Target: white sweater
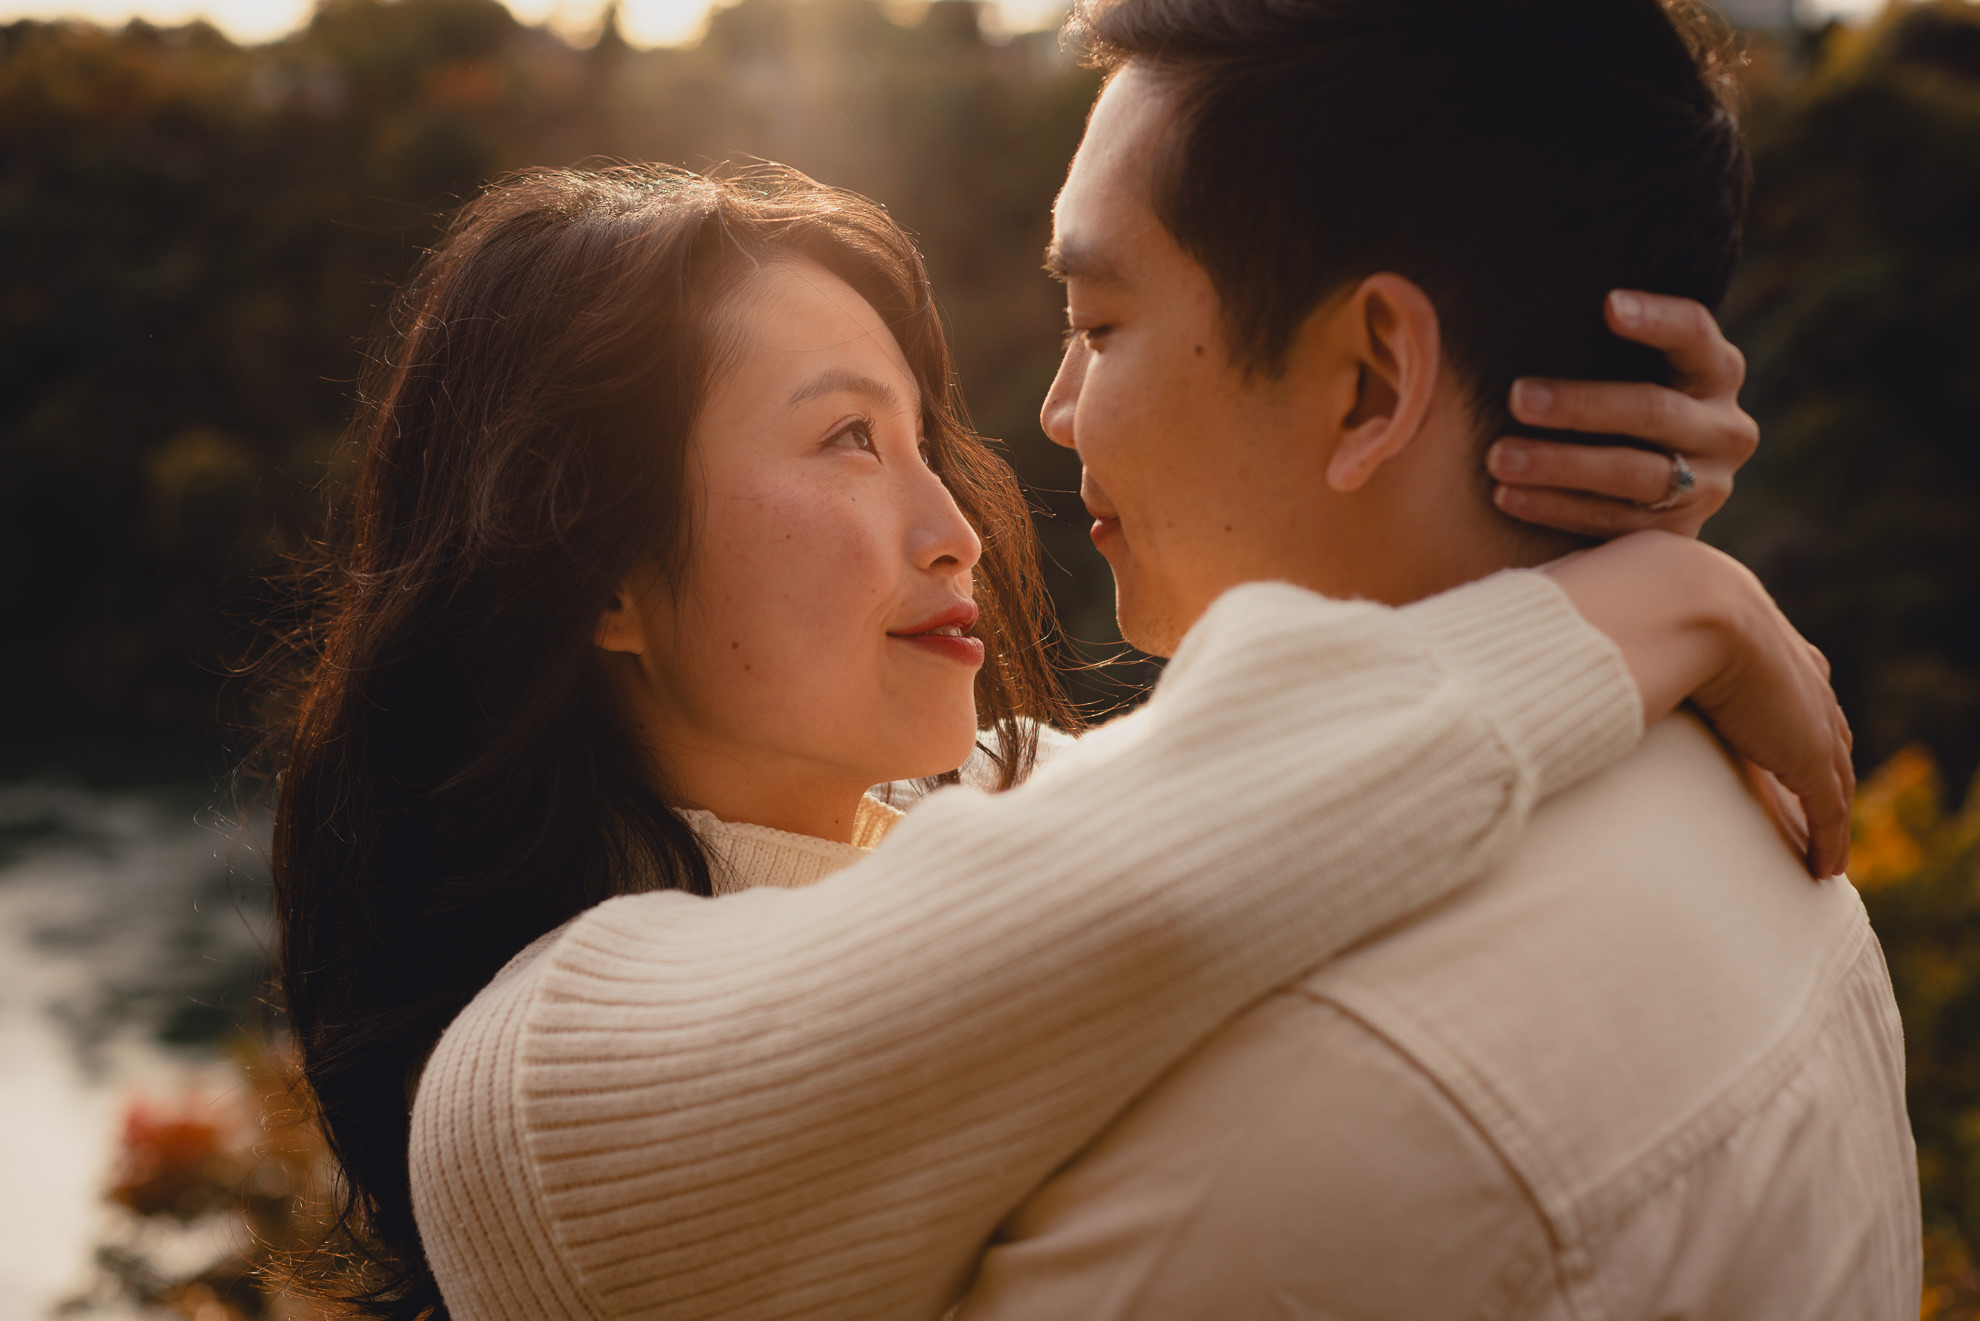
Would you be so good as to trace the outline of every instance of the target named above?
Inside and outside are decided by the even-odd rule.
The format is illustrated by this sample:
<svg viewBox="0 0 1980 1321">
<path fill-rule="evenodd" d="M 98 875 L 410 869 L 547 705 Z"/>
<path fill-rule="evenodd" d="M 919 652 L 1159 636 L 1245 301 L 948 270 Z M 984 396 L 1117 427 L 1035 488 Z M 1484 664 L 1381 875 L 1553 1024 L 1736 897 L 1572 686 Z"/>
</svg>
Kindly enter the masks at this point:
<svg viewBox="0 0 1980 1321">
<path fill-rule="evenodd" d="M 1536 800 L 1614 761 L 1641 733 L 1641 705 L 1619 655 L 1543 575 L 1508 572 L 1400 611 L 1262 583 L 1227 593 L 1188 637 L 1147 706 L 1095 733 L 1012 793 L 946 790 L 919 806 L 875 852 L 702 820 L 719 859 L 737 860 L 732 884 L 779 883 L 712 900 L 666 891 L 608 900 L 535 943 L 500 973 L 447 1030 L 421 1077 L 412 1121 L 411 1178 L 423 1244 L 456 1321 L 586 1318 L 933 1318 L 954 1300 L 996 1223 L 1192 1046 L 1263 993 L 1484 872 L 1512 844 Z"/>
</svg>

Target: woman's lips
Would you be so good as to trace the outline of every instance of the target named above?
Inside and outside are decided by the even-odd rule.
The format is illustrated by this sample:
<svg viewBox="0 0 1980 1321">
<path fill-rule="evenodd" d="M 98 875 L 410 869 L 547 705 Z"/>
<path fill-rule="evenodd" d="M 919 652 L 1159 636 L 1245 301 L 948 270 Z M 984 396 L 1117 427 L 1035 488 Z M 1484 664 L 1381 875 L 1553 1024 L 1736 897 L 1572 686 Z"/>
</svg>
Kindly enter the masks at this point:
<svg viewBox="0 0 1980 1321">
<path fill-rule="evenodd" d="M 972 666 L 981 666 L 984 661 L 984 643 L 978 638 L 967 635 L 977 622 L 978 612 L 972 602 L 958 602 L 934 616 L 906 629 L 890 632 L 889 636 L 942 657 Z"/>
<path fill-rule="evenodd" d="M 964 635 L 932 633 L 893 634 L 896 639 L 939 656 L 972 666 L 982 666 L 985 658 L 984 644 L 980 639 Z"/>
</svg>

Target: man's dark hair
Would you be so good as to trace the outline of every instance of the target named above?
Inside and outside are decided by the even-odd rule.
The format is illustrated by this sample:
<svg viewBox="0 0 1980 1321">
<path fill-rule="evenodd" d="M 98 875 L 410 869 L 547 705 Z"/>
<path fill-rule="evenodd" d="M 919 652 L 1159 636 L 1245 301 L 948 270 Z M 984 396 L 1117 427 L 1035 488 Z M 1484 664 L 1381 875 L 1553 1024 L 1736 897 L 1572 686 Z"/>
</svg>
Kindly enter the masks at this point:
<svg viewBox="0 0 1980 1321">
<path fill-rule="evenodd" d="M 1662 381 L 1669 371 L 1661 356 L 1610 334 L 1601 318 L 1604 294 L 1618 286 L 1687 296 L 1712 306 L 1723 294 L 1736 259 L 1750 172 L 1733 105 L 1722 33 L 1699 10 L 1655 0 L 1077 0 L 1064 36 L 1086 64 L 1113 69 L 1132 62 L 1162 76 L 1174 92 L 1171 126 L 1150 170 L 1153 210 L 1219 289 L 1233 359 L 1250 370 L 1278 376 L 1298 327 L 1327 297 L 1372 273 L 1391 270 L 1420 284 L 1438 308 L 1446 355 L 1470 387 L 1486 437 L 1503 432 L 1510 381 L 1525 374 Z"/>
</svg>

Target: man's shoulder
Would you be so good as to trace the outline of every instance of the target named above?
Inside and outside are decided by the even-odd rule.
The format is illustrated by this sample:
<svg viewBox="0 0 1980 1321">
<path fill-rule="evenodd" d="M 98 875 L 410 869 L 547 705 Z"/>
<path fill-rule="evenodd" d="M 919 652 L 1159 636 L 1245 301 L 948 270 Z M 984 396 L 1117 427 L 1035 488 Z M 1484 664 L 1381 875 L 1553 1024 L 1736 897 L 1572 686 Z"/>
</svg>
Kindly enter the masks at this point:
<svg viewBox="0 0 1980 1321">
<path fill-rule="evenodd" d="M 1554 1188 L 1555 1211 L 1617 1181 L 1654 1148 L 1675 1161 L 1684 1142 L 1711 1143 L 1747 1108 L 1761 1104 L 1799 1058 L 1821 1048 L 1823 1008 L 1877 954 L 1860 902 L 1846 880 L 1811 882 L 1726 752 L 1698 721 L 1682 715 L 1651 729 L 1637 753 L 1539 809 L 1524 840 L 1496 873 L 1423 917 L 1395 928 L 1303 980 L 1297 990 L 1355 1017 L 1438 1080 L 1542 1188 Z"/>
<path fill-rule="evenodd" d="M 1845 879 L 1814 883 L 1732 758 L 1702 722 L 1682 713 L 1651 728 L 1632 755 L 1538 808 L 1514 851 L 1491 875 L 1430 910 L 1380 934 L 1304 979 L 1306 993 L 1327 997 L 1381 995 L 1462 1015 L 1497 1018 L 1556 1005 L 1554 990 L 1572 984 L 1584 1003 L 1611 996 L 1631 1003 L 1697 1000 L 1707 980 L 1722 1009 L 1727 995 L 1777 1007 L 1798 1003 L 1840 947 L 1868 931 L 1861 903 Z"/>
</svg>

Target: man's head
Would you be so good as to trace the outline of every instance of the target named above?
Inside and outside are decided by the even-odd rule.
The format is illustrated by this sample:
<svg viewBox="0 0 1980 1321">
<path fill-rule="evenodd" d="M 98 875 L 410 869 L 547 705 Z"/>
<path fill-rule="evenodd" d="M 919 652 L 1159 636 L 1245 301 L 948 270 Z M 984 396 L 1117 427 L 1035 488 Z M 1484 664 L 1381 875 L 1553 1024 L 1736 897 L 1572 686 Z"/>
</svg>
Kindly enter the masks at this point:
<svg viewBox="0 0 1980 1321">
<path fill-rule="evenodd" d="M 1080 449 L 1096 524 L 1096 538 L 1116 571 L 1123 631 L 1138 645 L 1165 652 L 1219 592 L 1241 580 L 1285 577 L 1335 594 L 1409 600 L 1509 563 L 1537 561 L 1565 549 L 1563 540 L 1524 531 L 1492 509 L 1481 450 L 1506 428 L 1505 395 L 1521 374 L 1660 380 L 1662 359 L 1607 332 L 1600 309 L 1610 288 L 1642 288 L 1716 302 L 1731 272 L 1746 192 L 1747 162 L 1705 27 L 1653 0 L 1081 0 L 1067 36 L 1087 60 L 1113 70 L 1056 208 L 1052 264 L 1066 279 L 1075 337 L 1043 417 L 1049 434 Z"/>
</svg>

